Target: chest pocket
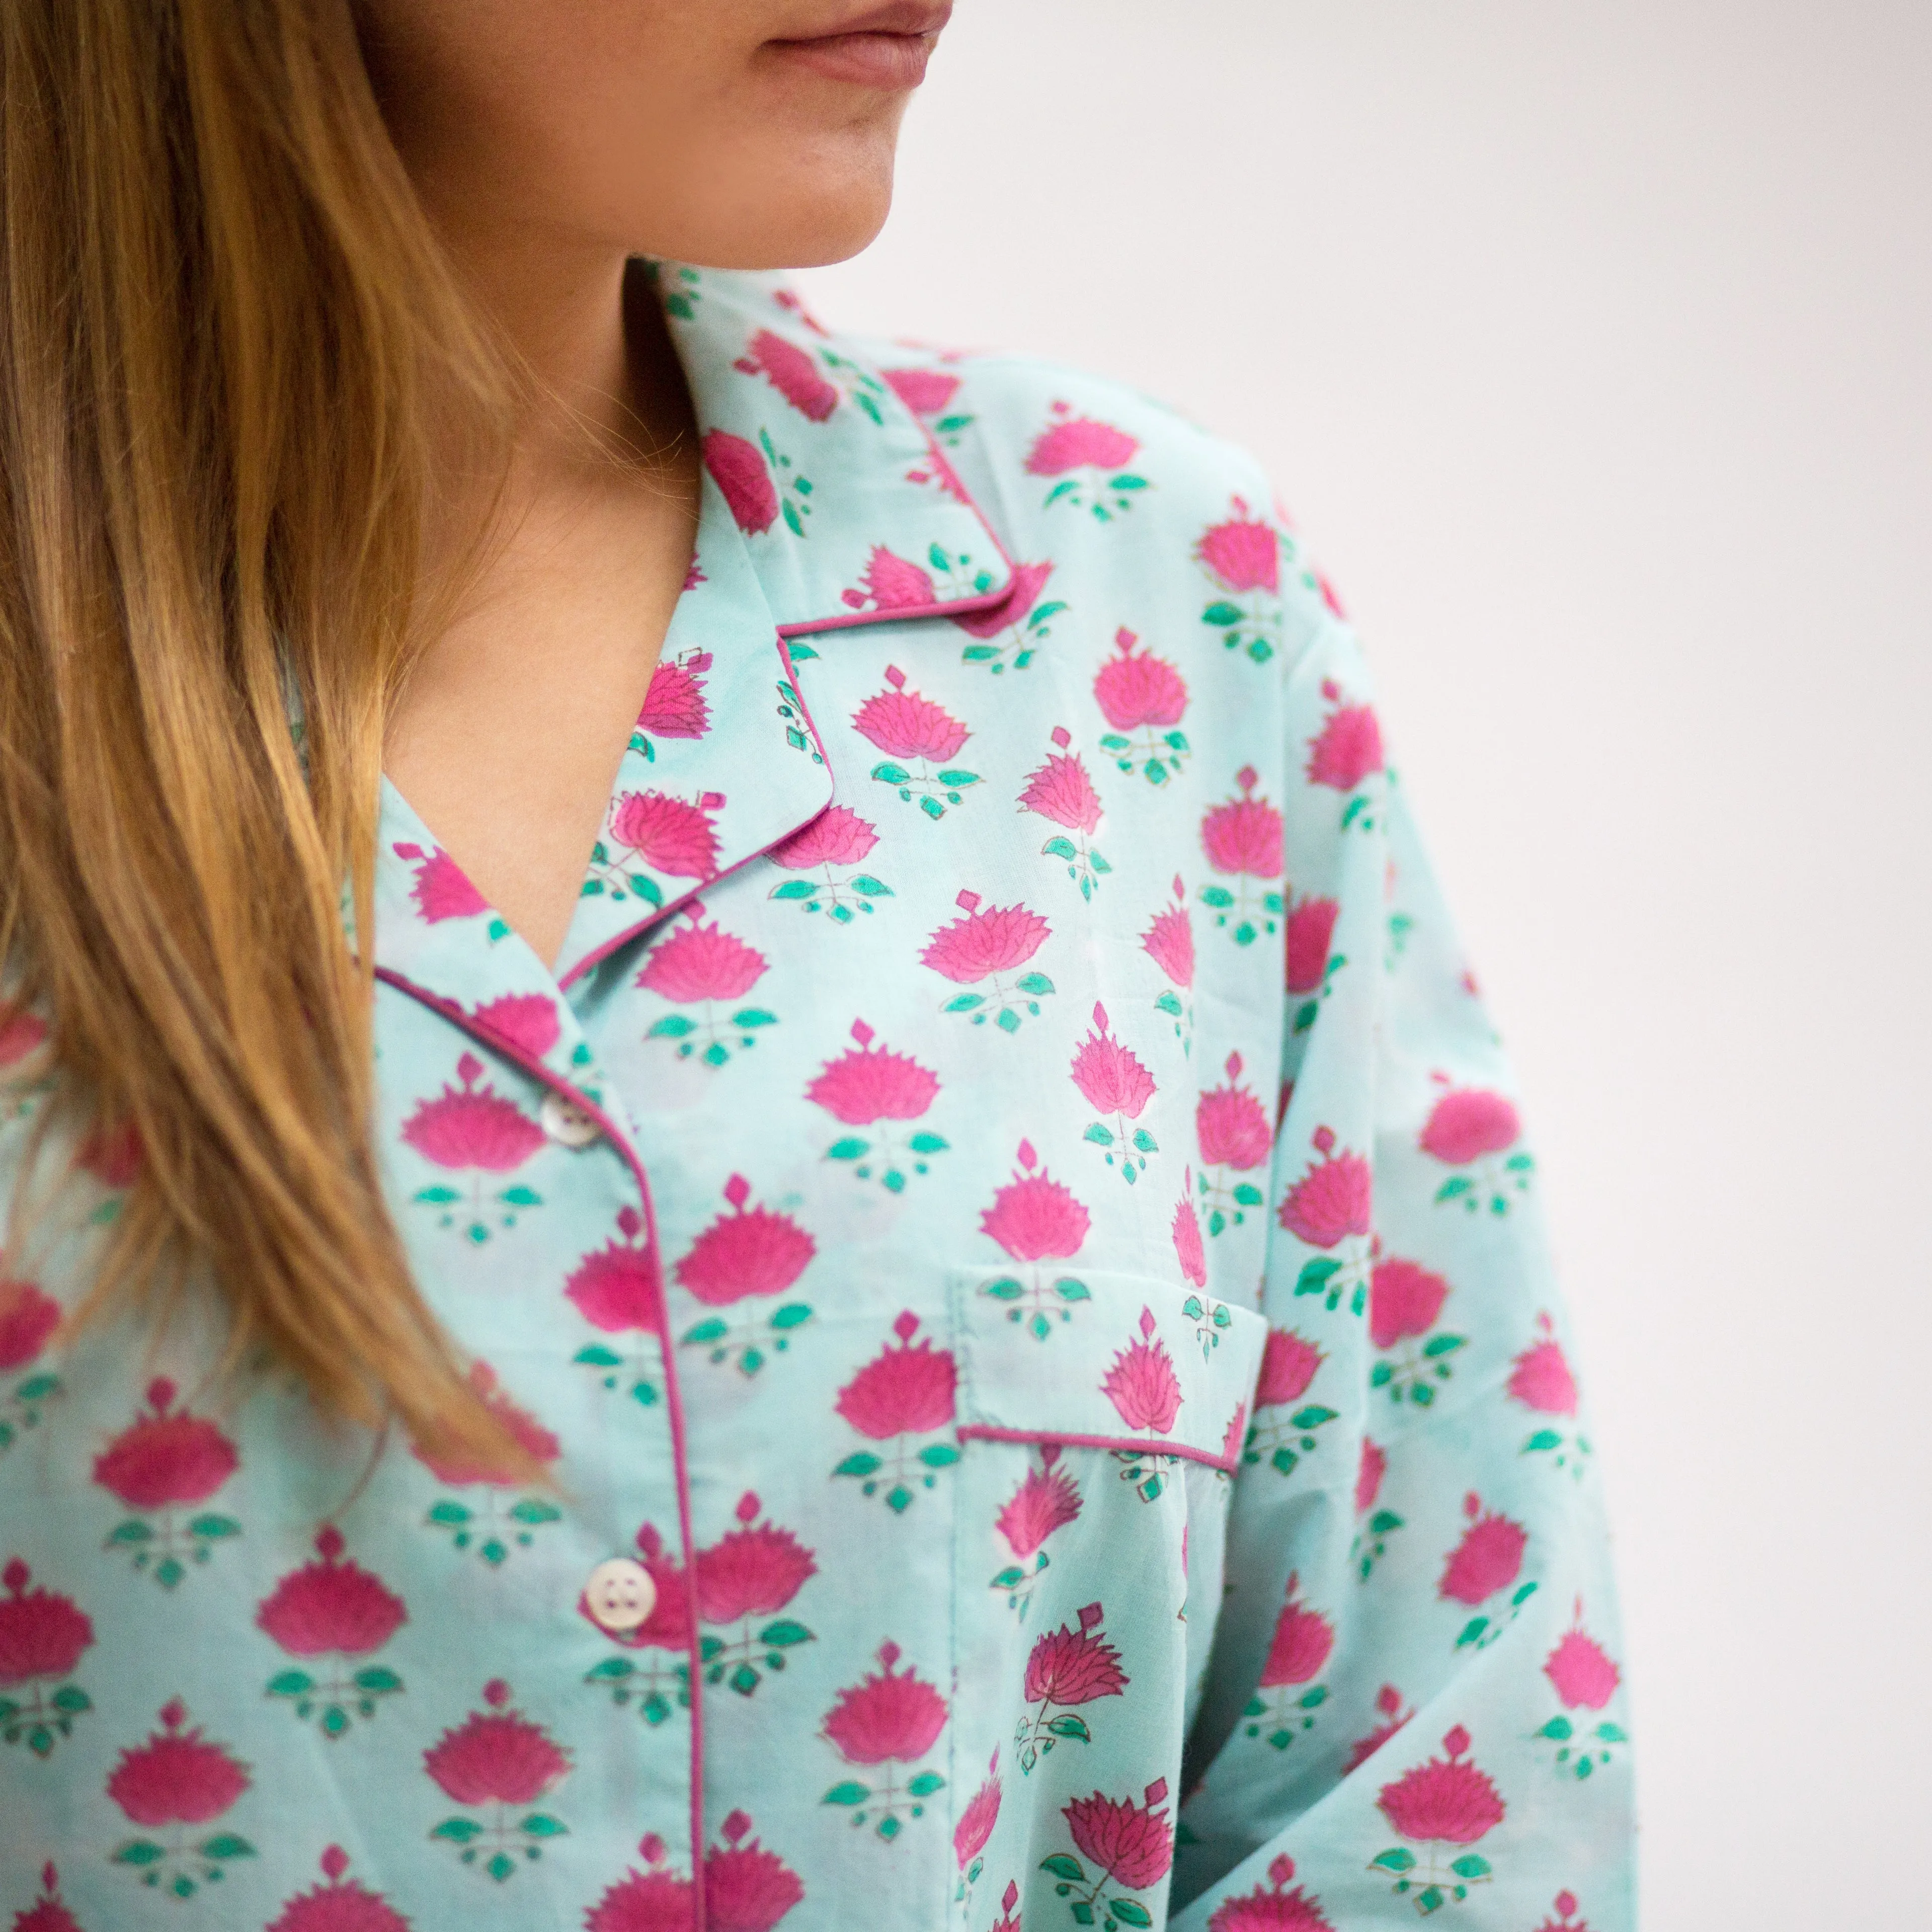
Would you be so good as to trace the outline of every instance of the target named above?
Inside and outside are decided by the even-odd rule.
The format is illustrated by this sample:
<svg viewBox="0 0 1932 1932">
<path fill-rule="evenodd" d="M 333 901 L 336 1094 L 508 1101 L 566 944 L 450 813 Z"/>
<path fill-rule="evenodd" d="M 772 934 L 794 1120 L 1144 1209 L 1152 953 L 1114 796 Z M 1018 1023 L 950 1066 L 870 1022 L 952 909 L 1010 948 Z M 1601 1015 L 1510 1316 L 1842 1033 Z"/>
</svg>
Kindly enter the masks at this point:
<svg viewBox="0 0 1932 1932">
<path fill-rule="evenodd" d="M 951 1310 L 960 1369 L 958 1434 L 965 1438 L 1061 1442 L 1151 1457 L 1175 1455 L 1232 1472 L 1238 1466 L 1268 1329 L 1260 1316 L 1172 1282 L 1132 1274 L 1057 1274 L 1050 1264 L 1006 1273 L 957 1270 L 950 1280 Z"/>
</svg>

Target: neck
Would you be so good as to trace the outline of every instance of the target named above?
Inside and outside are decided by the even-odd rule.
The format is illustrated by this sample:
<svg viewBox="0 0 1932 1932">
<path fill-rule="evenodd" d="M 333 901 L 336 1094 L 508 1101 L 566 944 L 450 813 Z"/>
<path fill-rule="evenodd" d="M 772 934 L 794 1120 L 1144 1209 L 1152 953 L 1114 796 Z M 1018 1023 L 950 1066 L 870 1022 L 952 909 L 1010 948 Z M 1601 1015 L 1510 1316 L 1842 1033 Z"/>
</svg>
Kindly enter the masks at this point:
<svg viewBox="0 0 1932 1932">
<path fill-rule="evenodd" d="M 519 385 L 514 436 L 517 468 L 535 488 L 580 473 L 586 461 L 607 466 L 613 454 L 646 470 L 678 467 L 695 440 L 688 393 L 660 309 L 632 273 L 622 250 L 532 232 L 440 223 L 438 226 L 475 297 L 506 338 L 527 380 Z"/>
</svg>

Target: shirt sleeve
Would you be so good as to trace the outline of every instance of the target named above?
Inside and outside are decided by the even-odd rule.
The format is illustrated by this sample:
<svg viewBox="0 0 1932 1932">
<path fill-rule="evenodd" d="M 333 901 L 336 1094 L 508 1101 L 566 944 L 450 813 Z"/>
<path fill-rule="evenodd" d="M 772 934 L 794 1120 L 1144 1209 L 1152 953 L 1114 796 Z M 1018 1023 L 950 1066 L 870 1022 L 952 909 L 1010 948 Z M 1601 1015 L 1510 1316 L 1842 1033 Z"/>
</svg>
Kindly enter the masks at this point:
<svg viewBox="0 0 1932 1932">
<path fill-rule="evenodd" d="M 1270 1330 L 1230 1508 L 1221 1624 L 1190 1736 L 1173 1902 L 1176 1932 L 1396 1927 L 1443 1912 L 1444 1924 L 1518 1932 L 1616 1932 L 1634 1923 L 1629 1730 L 1605 1522 L 1568 1330 L 1547 1258 L 1537 1162 L 1522 1132 L 1511 1078 L 1382 745 L 1365 668 L 1349 626 L 1325 610 L 1286 682 L 1286 1047 L 1262 1306 Z"/>
</svg>

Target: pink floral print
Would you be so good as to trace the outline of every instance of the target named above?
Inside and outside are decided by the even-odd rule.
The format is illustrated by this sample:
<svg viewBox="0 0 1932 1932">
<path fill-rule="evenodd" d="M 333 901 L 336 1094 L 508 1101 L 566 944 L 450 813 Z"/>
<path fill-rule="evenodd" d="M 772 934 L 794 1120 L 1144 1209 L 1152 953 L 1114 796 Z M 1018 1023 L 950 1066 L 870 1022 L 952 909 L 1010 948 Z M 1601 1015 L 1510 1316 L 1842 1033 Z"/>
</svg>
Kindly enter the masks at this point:
<svg viewBox="0 0 1932 1932">
<path fill-rule="evenodd" d="M 372 1159 L 422 1309 L 515 1454 L 317 1414 L 296 1380 L 226 1330 L 200 1275 L 143 1281 L 105 1324 L 74 1332 L 148 1155 L 132 1122 L 71 1116 L 42 1010 L 0 994 L 0 1188 L 77 1167 L 71 1201 L 14 1244 L 0 1292 L 0 1924 L 30 1932 L 116 1932 L 153 1916 L 272 1932 L 422 1932 L 460 1920 L 618 1932 L 766 1932 L 880 1924 L 983 1932 L 1325 1932 L 1398 1918 L 1539 1932 L 1632 1932 L 1629 1696 L 1583 1374 L 1547 1257 L 1528 1129 L 1384 746 L 1370 669 L 1334 596 L 1249 459 L 1118 386 L 1018 356 L 869 346 L 826 331 L 771 278 L 639 260 L 632 295 L 657 294 L 693 394 L 705 499 L 682 592 L 615 768 L 560 950 L 538 957 L 389 782 L 381 786 L 374 892 L 344 927 L 372 974 Z"/>
</svg>

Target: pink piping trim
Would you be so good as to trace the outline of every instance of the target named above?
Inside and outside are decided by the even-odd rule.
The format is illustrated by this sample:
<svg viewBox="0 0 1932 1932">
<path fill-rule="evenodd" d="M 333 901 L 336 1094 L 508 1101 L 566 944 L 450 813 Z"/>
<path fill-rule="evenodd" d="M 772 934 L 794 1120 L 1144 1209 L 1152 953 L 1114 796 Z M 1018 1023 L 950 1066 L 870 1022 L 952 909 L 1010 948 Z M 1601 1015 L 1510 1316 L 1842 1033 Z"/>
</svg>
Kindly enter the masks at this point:
<svg viewBox="0 0 1932 1932">
<path fill-rule="evenodd" d="M 1038 1430 L 1023 1430 L 979 1424 L 958 1425 L 955 1432 L 961 1439 L 980 1438 L 1024 1443 L 1045 1442 L 1118 1451 L 1168 1455 L 1202 1463 L 1229 1474 L 1238 1472 L 1238 1459 L 1220 1456 L 1179 1443 L 1161 1443 L 1143 1438 L 1114 1437 Z"/>
<path fill-rule="evenodd" d="M 682 1397 L 665 1315 L 661 1312 L 659 1335 L 663 1352 L 668 1424 L 671 1436 L 680 1533 L 683 1545 L 686 1605 L 688 1618 L 692 1718 L 690 1820 L 693 1870 L 693 1932 L 704 1932 L 705 1915 L 702 1875 L 704 1852 L 704 1772 L 700 1640 L 688 1469 Z M 413 983 L 393 969 L 377 965 L 374 976 L 428 1006 L 503 1055 L 595 1120 L 628 1166 L 643 1200 L 649 1246 L 658 1277 L 661 1308 L 663 1302 L 663 1263 L 650 1188 L 642 1161 L 615 1121 L 579 1089 L 554 1073 L 517 1044 L 451 1001 Z"/>
</svg>

